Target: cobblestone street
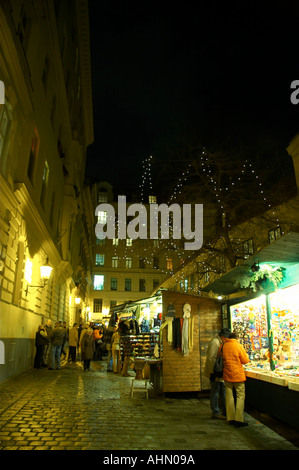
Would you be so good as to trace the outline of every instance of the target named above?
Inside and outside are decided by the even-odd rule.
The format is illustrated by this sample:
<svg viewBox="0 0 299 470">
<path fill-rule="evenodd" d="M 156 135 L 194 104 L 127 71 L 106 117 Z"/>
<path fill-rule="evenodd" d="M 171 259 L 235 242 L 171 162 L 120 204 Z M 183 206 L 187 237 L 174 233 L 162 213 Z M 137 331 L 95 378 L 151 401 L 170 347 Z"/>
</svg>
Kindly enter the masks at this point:
<svg viewBox="0 0 299 470">
<path fill-rule="evenodd" d="M 93 371 L 83 372 L 80 362 L 77 366 L 68 365 L 60 370 L 33 369 L 0 385 L 0 450 L 7 450 L 142 450 L 146 451 L 163 450 L 175 451 L 216 450 L 299 450 L 296 446 L 249 415 L 245 415 L 249 426 L 242 429 L 236 429 L 225 421 L 211 419 L 208 397 L 173 397 L 158 395 L 150 389 L 148 401 L 142 391 L 135 393 L 133 398 L 130 397 L 132 377 L 124 377 L 106 372 L 106 363 L 93 363 Z"/>
</svg>

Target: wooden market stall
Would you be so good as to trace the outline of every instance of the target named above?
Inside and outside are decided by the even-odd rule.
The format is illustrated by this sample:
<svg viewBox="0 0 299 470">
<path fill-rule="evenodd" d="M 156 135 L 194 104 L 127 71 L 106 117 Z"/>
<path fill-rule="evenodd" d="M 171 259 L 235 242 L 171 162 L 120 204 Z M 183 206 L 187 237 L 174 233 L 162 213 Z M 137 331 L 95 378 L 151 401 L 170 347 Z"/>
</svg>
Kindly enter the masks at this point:
<svg viewBox="0 0 299 470">
<path fill-rule="evenodd" d="M 207 298 L 175 292 L 163 291 L 162 296 L 163 313 L 162 320 L 162 381 L 162 392 L 186 392 L 199 391 L 210 388 L 209 380 L 203 376 L 208 344 L 212 338 L 222 328 L 221 307 L 219 302 L 208 297 Z M 190 332 L 188 349 L 189 347 L 189 352 L 185 355 L 173 336 L 175 330 L 170 331 L 175 322 L 182 325 L 184 318 L 184 306 L 190 305 L 190 313 L 189 324 Z"/>
</svg>

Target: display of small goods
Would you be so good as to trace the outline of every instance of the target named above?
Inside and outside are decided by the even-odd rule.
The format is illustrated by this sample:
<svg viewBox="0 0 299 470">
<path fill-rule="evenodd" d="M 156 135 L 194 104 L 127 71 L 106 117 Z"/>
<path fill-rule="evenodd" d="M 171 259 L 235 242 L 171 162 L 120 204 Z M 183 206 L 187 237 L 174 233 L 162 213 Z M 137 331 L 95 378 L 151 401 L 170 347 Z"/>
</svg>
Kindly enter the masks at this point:
<svg viewBox="0 0 299 470">
<path fill-rule="evenodd" d="M 268 352 L 269 342 L 268 338 L 267 317 L 266 300 L 264 296 L 232 306 L 231 308 L 231 324 L 232 330 L 238 334 L 238 339 L 245 349 L 250 358 L 251 361 L 259 361 L 263 359 L 268 359 Z"/>
<path fill-rule="evenodd" d="M 258 298 L 254 299 L 235 305 L 231 307 L 231 327 L 239 334 L 239 340 L 246 350 L 252 362 L 245 367 L 248 370 L 261 371 L 276 377 L 299 377 L 299 284 L 291 287 L 279 290 L 269 295 L 270 318 L 273 341 L 273 361 L 275 368 L 274 372 L 270 370 L 270 363 L 267 319 L 266 296 L 264 295 Z"/>
<path fill-rule="evenodd" d="M 141 334 L 121 336 L 121 350 L 122 354 L 129 356 L 140 357 L 155 357 L 155 348 L 159 347 L 159 333 L 141 333 Z"/>
</svg>

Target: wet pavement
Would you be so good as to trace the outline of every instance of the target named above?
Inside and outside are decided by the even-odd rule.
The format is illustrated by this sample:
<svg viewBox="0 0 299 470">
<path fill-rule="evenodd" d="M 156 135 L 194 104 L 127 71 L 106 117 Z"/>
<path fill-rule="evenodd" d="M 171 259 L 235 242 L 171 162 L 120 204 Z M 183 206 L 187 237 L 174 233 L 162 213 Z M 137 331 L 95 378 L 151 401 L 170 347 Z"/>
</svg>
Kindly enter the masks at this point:
<svg viewBox="0 0 299 470">
<path fill-rule="evenodd" d="M 84 372 L 80 363 L 76 365 L 67 365 L 60 370 L 33 369 L 0 384 L 0 450 L 70 450 L 149 451 L 183 451 L 218 450 L 299 450 L 299 448 L 249 414 L 244 415 L 250 426 L 240 429 L 231 426 L 224 420 L 212 419 L 207 395 L 198 395 L 163 396 L 150 389 L 148 400 L 143 391 L 135 392 L 132 399 L 130 395 L 132 379 L 136 375 L 132 370 L 128 378 L 107 372 L 105 362 L 92 362 L 93 370 Z"/>
</svg>

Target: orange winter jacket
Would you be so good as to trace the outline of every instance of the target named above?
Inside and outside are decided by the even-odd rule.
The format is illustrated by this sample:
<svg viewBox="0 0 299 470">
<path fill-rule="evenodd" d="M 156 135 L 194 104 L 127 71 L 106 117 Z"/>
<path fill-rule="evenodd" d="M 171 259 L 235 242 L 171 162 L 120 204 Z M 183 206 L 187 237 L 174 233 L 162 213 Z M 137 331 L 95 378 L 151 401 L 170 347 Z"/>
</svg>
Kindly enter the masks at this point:
<svg viewBox="0 0 299 470">
<path fill-rule="evenodd" d="M 223 347 L 223 380 L 229 382 L 242 382 L 246 381 L 246 377 L 245 372 L 243 368 L 243 364 L 250 362 L 248 355 L 245 350 L 243 346 L 235 339 L 225 339 Z"/>
</svg>

